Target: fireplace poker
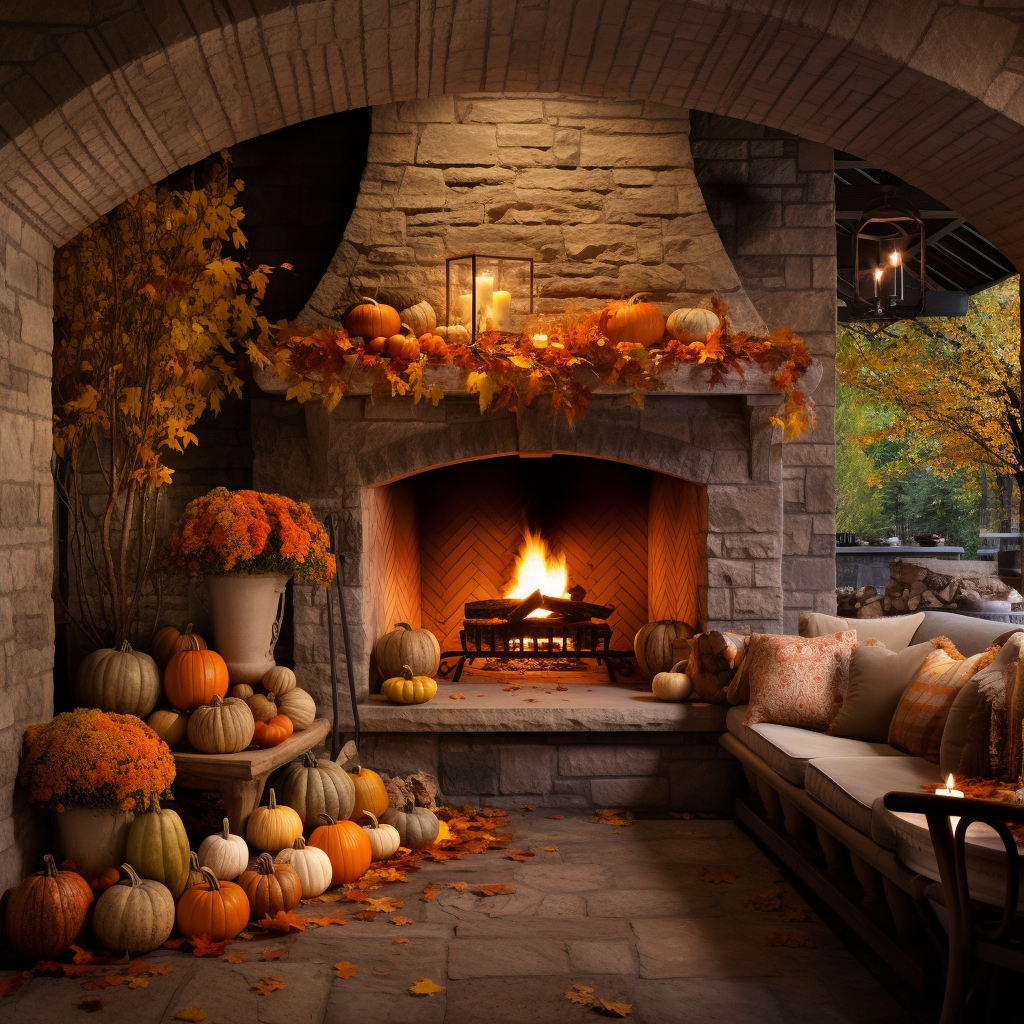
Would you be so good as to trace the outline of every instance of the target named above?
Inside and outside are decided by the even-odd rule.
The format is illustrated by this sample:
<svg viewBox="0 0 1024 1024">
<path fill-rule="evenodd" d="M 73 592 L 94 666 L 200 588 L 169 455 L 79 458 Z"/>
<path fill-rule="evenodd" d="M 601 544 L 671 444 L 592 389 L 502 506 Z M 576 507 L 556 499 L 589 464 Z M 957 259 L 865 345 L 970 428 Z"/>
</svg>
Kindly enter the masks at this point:
<svg viewBox="0 0 1024 1024">
<path fill-rule="evenodd" d="M 337 601 L 339 605 L 347 674 L 354 726 L 354 740 L 358 751 L 361 730 L 353 667 L 350 655 L 350 637 L 342 584 L 342 577 L 346 559 L 338 543 L 340 513 L 333 511 L 327 515 L 327 526 L 331 547 L 336 559 L 336 571 Z M 335 599 L 334 584 L 327 588 L 328 625 L 332 694 L 333 721 L 331 751 L 331 759 L 336 759 L 341 748 L 337 669 L 337 655 L 334 624 L 335 618 L 334 607 Z"/>
</svg>

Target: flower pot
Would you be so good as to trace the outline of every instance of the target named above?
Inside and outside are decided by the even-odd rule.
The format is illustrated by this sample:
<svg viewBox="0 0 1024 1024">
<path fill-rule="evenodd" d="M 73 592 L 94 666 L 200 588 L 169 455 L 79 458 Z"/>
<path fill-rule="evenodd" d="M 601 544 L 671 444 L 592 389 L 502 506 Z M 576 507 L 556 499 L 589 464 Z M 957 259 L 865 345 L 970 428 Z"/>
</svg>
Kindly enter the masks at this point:
<svg viewBox="0 0 1024 1024">
<path fill-rule="evenodd" d="M 125 859 L 128 834 L 135 815 L 115 808 L 94 809 L 88 808 L 68 808 L 55 814 L 61 860 L 65 859 L 74 861 L 79 871 L 90 883 L 109 867 L 118 867 Z"/>
<path fill-rule="evenodd" d="M 231 683 L 257 683 L 274 664 L 274 650 L 283 618 L 285 587 L 290 577 L 280 574 L 207 577 L 205 581 L 208 596 L 216 650 L 226 661 Z"/>
</svg>

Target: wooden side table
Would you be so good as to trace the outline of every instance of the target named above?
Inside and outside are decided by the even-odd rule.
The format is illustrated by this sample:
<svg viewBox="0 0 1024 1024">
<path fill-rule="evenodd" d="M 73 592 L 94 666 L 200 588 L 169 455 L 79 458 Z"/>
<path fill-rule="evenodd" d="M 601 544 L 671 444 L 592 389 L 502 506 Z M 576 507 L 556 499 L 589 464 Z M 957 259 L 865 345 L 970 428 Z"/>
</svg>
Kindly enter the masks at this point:
<svg viewBox="0 0 1024 1024">
<path fill-rule="evenodd" d="M 331 731 L 328 719 L 318 718 L 306 729 L 295 733 L 280 745 L 263 749 L 247 749 L 238 753 L 209 754 L 193 751 L 174 752 L 177 772 L 175 781 L 189 788 L 214 789 L 220 791 L 232 834 L 243 835 L 248 817 L 260 802 L 267 778 L 276 769 L 319 745 Z"/>
</svg>

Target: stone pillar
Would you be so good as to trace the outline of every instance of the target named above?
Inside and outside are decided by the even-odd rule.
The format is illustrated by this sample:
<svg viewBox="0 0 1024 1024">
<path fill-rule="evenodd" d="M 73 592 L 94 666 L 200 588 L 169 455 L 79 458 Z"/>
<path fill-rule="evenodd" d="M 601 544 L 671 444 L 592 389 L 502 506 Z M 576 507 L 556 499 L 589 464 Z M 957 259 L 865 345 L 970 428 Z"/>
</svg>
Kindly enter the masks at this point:
<svg viewBox="0 0 1024 1024">
<path fill-rule="evenodd" d="M 26 825 L 30 812 L 15 782 L 23 732 L 27 725 L 50 719 L 53 705 L 53 608 L 51 594 L 53 571 L 53 490 L 50 468 L 52 443 L 50 382 L 53 340 L 52 319 L 52 245 L 15 213 L 0 203 L 0 754 L 0 891 L 15 883 L 32 867 L 37 851 L 25 845 L 33 830 Z"/>
</svg>

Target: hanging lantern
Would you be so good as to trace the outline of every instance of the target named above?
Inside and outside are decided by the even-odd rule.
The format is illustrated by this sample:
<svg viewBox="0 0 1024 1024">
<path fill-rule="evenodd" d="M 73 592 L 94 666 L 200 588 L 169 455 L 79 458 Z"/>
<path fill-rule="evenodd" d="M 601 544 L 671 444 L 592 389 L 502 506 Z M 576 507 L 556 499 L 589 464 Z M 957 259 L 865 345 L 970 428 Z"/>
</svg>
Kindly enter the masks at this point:
<svg viewBox="0 0 1024 1024">
<path fill-rule="evenodd" d="M 875 319 L 899 320 L 917 317 L 923 310 L 925 290 L 925 257 L 926 235 L 924 222 L 912 204 L 892 193 L 866 207 L 858 225 L 855 237 L 854 265 L 855 273 L 855 309 L 860 317 Z"/>
<path fill-rule="evenodd" d="M 533 310 L 533 259 L 521 257 L 474 255 L 446 259 L 447 323 L 449 330 L 464 334 L 468 342 L 475 345 L 479 336 L 486 333 L 517 334 Z"/>
</svg>

